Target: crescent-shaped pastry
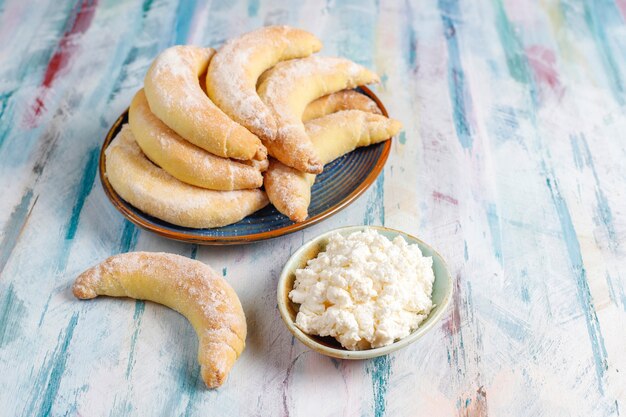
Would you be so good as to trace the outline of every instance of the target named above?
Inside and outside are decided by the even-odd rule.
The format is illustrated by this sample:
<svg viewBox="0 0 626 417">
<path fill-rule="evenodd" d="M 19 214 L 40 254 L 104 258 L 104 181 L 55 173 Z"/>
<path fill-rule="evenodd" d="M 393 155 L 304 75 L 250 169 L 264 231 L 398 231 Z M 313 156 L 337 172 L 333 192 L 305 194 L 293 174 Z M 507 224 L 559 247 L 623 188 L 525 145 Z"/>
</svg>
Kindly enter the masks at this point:
<svg viewBox="0 0 626 417">
<path fill-rule="evenodd" d="M 344 90 L 321 97 L 308 104 L 302 116 L 302 121 L 305 122 L 333 113 L 344 110 L 360 110 L 376 114 L 382 114 L 376 102 L 366 95 L 353 90 Z"/>
<path fill-rule="evenodd" d="M 277 134 L 274 139 L 263 138 L 270 154 L 285 164 L 301 171 L 312 173 L 320 173 L 324 167 L 322 161 L 318 156 L 302 124 L 302 115 L 307 105 L 312 101 L 324 95 L 378 81 L 378 75 L 347 59 L 330 57 L 311 56 L 306 58 L 282 62 L 262 75 L 258 90 L 259 96 L 274 112 L 278 127 Z"/>
<path fill-rule="evenodd" d="M 201 366 L 201 375 L 208 388 L 217 388 L 223 384 L 235 362 L 244 349 L 247 329 L 245 316 L 240 301 L 232 287 L 206 264 L 182 256 L 166 253 L 132 252 L 114 256 L 87 270 L 77 277 L 72 289 L 74 295 L 80 299 L 91 299 L 101 295 L 147 300 L 167 306 L 185 316 L 196 331 L 199 340 L 198 359 Z"/>
<path fill-rule="evenodd" d="M 371 145 L 385 140 L 397 134 L 401 128 L 401 122 L 379 115 L 356 110 L 346 110 L 338 112 L 305 123 L 306 130 L 321 160 L 326 164 L 359 147 Z M 315 175 L 302 172 L 287 166 L 278 161 L 271 159 L 269 168 L 264 176 L 264 186 L 271 203 L 275 206 L 277 210 L 296 222 L 304 221 L 308 216 L 308 208 L 310 204 L 311 194 L 310 190 L 315 180 Z"/>
<path fill-rule="evenodd" d="M 257 95 L 256 88 L 257 79 L 266 70 L 281 61 L 309 56 L 321 49 L 322 43 L 312 34 L 303 30 L 285 26 L 268 26 L 247 33 L 226 42 L 211 60 L 207 74 L 207 92 L 212 101 L 234 120 L 247 128 L 261 138 L 273 138 L 276 133 L 276 124 L 272 112 Z"/>
<path fill-rule="evenodd" d="M 219 191 L 209 190 L 189 185 L 178 180 L 148 160 L 137 144 L 129 127 L 126 124 L 105 151 L 106 161 L 106 175 L 111 185 L 120 196 L 135 207 L 152 216 L 176 225 L 195 228 L 208 228 L 219 227 L 234 223 L 264 207 L 268 201 L 264 192 L 259 189 L 228 191 Z"/>
<path fill-rule="evenodd" d="M 262 186 L 263 179 L 260 169 L 244 162 L 216 156 L 196 146 L 185 140 L 162 122 L 151 112 L 143 90 L 139 90 L 132 101 L 129 110 L 129 124 L 137 143 L 148 158 L 174 177 L 186 183 L 200 187 L 216 190 L 233 190 L 258 188 Z"/>
<path fill-rule="evenodd" d="M 147 72 L 144 82 L 145 92 L 151 111 L 168 126 L 182 137 L 194 144 L 218 156 L 245 160 L 266 158 L 266 150 L 256 136 L 230 118 L 211 101 L 201 88 L 199 78 L 207 69 L 209 62 L 215 51 L 210 48 L 201 48 L 193 46 L 175 46 L 167 49 L 157 56 Z"/>
</svg>

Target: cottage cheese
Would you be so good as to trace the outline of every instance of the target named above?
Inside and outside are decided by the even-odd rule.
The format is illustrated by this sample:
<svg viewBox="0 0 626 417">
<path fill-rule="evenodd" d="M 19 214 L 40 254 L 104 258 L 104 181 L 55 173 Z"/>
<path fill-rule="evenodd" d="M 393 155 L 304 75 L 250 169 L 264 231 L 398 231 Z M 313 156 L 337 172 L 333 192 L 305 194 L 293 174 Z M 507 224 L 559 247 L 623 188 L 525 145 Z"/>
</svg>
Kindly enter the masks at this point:
<svg viewBox="0 0 626 417">
<path fill-rule="evenodd" d="M 400 235 L 391 241 L 374 230 L 353 233 L 346 237 L 339 234 L 332 235 L 324 252 L 308 262 L 306 268 L 297 270 L 294 287 L 289 296 L 292 301 L 300 305 L 295 324 L 305 333 L 334 337 L 347 349 L 358 350 L 385 346 L 410 334 L 426 317 L 433 306 L 431 297 L 434 278 L 431 257 L 423 257 L 417 244 L 408 244 Z"/>
</svg>

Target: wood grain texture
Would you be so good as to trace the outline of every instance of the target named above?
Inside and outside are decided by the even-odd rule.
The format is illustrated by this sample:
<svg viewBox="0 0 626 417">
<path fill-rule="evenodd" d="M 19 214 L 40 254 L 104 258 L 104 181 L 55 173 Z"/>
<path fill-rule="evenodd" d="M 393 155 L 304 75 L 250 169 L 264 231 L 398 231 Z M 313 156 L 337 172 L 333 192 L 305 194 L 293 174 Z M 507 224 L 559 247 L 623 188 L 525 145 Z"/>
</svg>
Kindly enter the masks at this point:
<svg viewBox="0 0 626 417">
<path fill-rule="evenodd" d="M 108 0 L 37 1 L 0 0 L 0 232 L 0 416 L 258 415 L 383 416 L 426 415 L 489 416 L 619 416 L 626 411 L 626 191 L 626 144 L 626 2 L 622 0 L 499 0 L 319 1 L 253 0 L 244 1 Z M 325 42 L 324 55 L 343 55 L 378 71 L 383 81 L 376 91 L 393 117 L 402 121 L 406 129 L 394 144 L 388 164 L 374 186 L 354 204 L 327 221 L 292 235 L 248 246 L 216 248 L 179 244 L 137 230 L 109 205 L 96 176 L 97 153 L 105 132 L 141 85 L 147 66 L 161 49 L 180 42 L 218 47 L 225 39 L 265 24 L 290 24 L 312 31 Z M 360 362 L 336 361 L 311 352 L 294 340 L 279 318 L 275 298 L 277 278 L 284 262 L 303 242 L 331 228 L 360 223 L 383 224 L 419 236 L 442 252 L 456 280 L 453 306 L 441 325 L 412 346 L 386 357 Z M 197 342 L 191 326 L 179 314 L 155 304 L 116 299 L 79 302 L 72 297 L 69 286 L 80 272 L 112 254 L 133 250 L 173 252 L 201 260 L 218 269 L 239 294 L 249 322 L 247 348 L 220 391 L 205 391 L 196 361 Z"/>
</svg>

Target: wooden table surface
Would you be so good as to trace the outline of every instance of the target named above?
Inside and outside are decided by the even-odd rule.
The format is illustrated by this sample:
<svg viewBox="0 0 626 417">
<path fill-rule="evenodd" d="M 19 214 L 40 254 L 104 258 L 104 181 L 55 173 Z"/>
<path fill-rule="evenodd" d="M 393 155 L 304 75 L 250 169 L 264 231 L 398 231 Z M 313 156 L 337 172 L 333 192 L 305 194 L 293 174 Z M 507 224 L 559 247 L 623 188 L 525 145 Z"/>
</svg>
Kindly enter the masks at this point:
<svg viewBox="0 0 626 417">
<path fill-rule="evenodd" d="M 101 0 L 44 1 L 0 0 L 0 416 L 172 416 L 177 415 L 254 416 L 617 416 L 626 414 L 626 138 L 626 0 L 559 0 L 271 1 Z M 148 65 L 158 52 L 175 43 L 218 46 L 227 38 L 267 24 L 289 24 L 311 30 L 324 41 L 323 55 L 343 55 L 376 70 L 384 80 L 376 90 L 392 116 L 402 121 L 406 129 L 394 142 L 389 162 L 374 186 L 352 206 L 318 225 L 274 240 L 239 247 L 201 247 L 169 241 L 136 228 L 115 211 L 105 196 L 96 173 L 99 148 L 107 130 L 141 84 Z M 285 261 L 303 242 L 328 229 L 351 224 L 383 224 L 421 237 L 444 254 L 456 282 L 454 300 L 442 323 L 415 344 L 389 356 L 361 362 L 336 361 L 313 353 L 292 338 L 280 319 L 275 300 L 277 277 Z M 240 295 L 249 324 L 247 347 L 223 388 L 212 392 L 204 388 L 196 358 L 197 337 L 183 317 L 163 306 L 125 299 L 75 300 L 69 288 L 79 272 L 111 255 L 132 250 L 166 251 L 197 258 L 219 270 Z"/>
</svg>

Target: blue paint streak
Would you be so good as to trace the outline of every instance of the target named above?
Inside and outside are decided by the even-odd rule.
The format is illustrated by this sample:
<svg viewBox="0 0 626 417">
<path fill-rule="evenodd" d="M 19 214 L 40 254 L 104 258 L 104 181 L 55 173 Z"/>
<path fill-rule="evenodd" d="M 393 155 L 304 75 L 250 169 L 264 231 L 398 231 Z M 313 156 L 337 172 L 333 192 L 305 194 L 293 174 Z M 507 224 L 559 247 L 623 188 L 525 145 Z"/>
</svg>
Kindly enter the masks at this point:
<svg viewBox="0 0 626 417">
<path fill-rule="evenodd" d="M 621 105 L 626 104 L 625 88 L 623 78 L 611 47 L 611 43 L 607 34 L 607 29 L 610 29 L 612 25 L 622 25 L 620 17 L 620 13 L 613 1 L 591 0 L 587 1 L 583 1 L 585 20 L 594 40 L 603 65 L 605 69 L 612 93 L 617 102 Z"/>
<path fill-rule="evenodd" d="M 607 231 L 608 235 L 614 249 L 618 244 L 618 237 L 614 226 L 613 215 L 609 205 L 608 200 L 600 184 L 600 182 L 587 141 L 584 136 L 580 136 L 582 147 L 584 154 L 584 159 L 587 165 L 590 169 L 594 178 L 595 184 L 595 190 L 597 206 L 597 210 L 600 218 Z"/>
<path fill-rule="evenodd" d="M 50 301 L 52 296 L 52 291 L 48 296 L 45 303 L 44 307 L 41 314 L 40 313 L 40 318 L 38 322 L 38 327 L 42 327 L 41 326 L 46 315 L 48 310 Z"/>
<path fill-rule="evenodd" d="M 6 290 L 1 293 L 3 296 L 0 302 L 0 348 L 10 341 L 15 339 L 18 335 L 19 326 L 25 310 L 23 303 L 15 294 L 13 283 L 11 283 Z"/>
<path fill-rule="evenodd" d="M 67 362 L 69 345 L 72 339 L 74 330 L 78 321 L 78 313 L 74 313 L 71 318 L 65 332 L 65 336 L 60 346 L 58 346 L 53 356 L 53 364 L 46 388 L 43 394 L 43 400 L 41 406 L 37 415 L 42 417 L 49 416 L 52 406 L 57 395 Z"/>
<path fill-rule="evenodd" d="M 88 155 L 87 161 L 82 171 L 83 173 L 78 189 L 76 201 L 73 207 L 71 216 L 67 228 L 65 239 L 70 240 L 74 238 L 77 228 L 81 212 L 87 197 L 90 193 L 93 186 L 98 165 L 99 155 L 99 148 L 97 147 L 91 150 Z"/>
<path fill-rule="evenodd" d="M 398 137 L 400 143 L 404 145 L 406 142 L 406 133 L 405 131 L 401 131 Z"/>
<path fill-rule="evenodd" d="M 138 235 L 139 230 L 128 220 L 124 220 L 124 225 L 121 238 L 119 250 L 120 253 L 124 253 L 128 252 L 131 248 L 135 246 Z"/>
<path fill-rule="evenodd" d="M 450 97 L 452 102 L 453 110 L 453 117 L 458 140 L 464 149 L 472 149 L 473 141 L 468 115 L 470 108 L 470 93 L 465 81 L 465 74 L 461 64 L 459 48 L 457 37 L 456 25 L 460 16 L 458 4 L 458 0 L 438 0 L 438 6 L 444 29 L 444 33 L 448 52 L 448 80 Z"/>
<path fill-rule="evenodd" d="M 11 98 L 13 94 L 13 91 L 9 92 L 0 94 L 0 148 L 1 148 L 6 138 L 11 131 L 13 124 L 11 121 L 13 117 L 13 106 L 9 103 Z"/>
<path fill-rule="evenodd" d="M 154 0 L 144 0 L 143 4 L 142 5 L 142 17 L 145 18 L 149 12 L 152 6 Z"/>
<path fill-rule="evenodd" d="M 617 291 L 615 285 L 611 276 L 607 271 L 606 278 L 609 295 L 613 303 L 617 304 L 618 306 L 618 302 L 621 303 L 623 309 L 626 311 L 626 294 L 620 284 L 618 288 L 620 292 L 618 297 Z M 620 282 L 618 278 L 618 286 Z"/>
<path fill-rule="evenodd" d="M 128 380 L 132 371 L 135 361 L 134 357 L 136 344 L 138 337 L 142 320 L 143 315 L 145 310 L 145 302 L 140 300 L 135 300 L 135 309 L 133 317 L 134 323 L 134 329 L 133 334 L 131 337 L 130 351 L 125 376 L 127 380 Z"/>
<path fill-rule="evenodd" d="M 222 270 L 222 274 L 224 278 L 227 274 L 227 267 L 224 267 Z"/>
<path fill-rule="evenodd" d="M 196 0 L 180 0 L 177 8 L 174 32 L 172 41 L 174 45 L 186 44 L 189 35 L 190 25 L 192 21 L 197 2 Z"/>
<path fill-rule="evenodd" d="M 374 188 L 373 192 L 368 200 L 364 220 L 364 224 L 368 225 L 377 224 L 385 225 L 384 192 L 384 170 L 376 181 L 373 188 Z"/>
<path fill-rule="evenodd" d="M 525 148 L 524 137 L 518 134 L 519 126 L 517 118 L 517 111 L 513 107 L 507 106 L 494 106 L 494 113 L 493 130 L 498 141 L 503 143 L 509 140 L 517 138 L 520 145 Z"/>
<path fill-rule="evenodd" d="M 417 60 L 417 48 L 418 46 L 416 33 L 412 26 L 409 29 L 409 53 L 408 55 L 410 68 L 415 68 Z"/>
<path fill-rule="evenodd" d="M 494 7 L 496 14 L 496 18 L 495 23 L 498 35 L 504 52 L 509 73 L 513 79 L 529 88 L 530 90 L 533 103 L 537 103 L 538 97 L 530 70 L 522 43 L 516 35 L 515 29 L 508 18 L 501 0 L 494 0 Z"/>
<path fill-rule="evenodd" d="M 418 45 L 417 34 L 415 29 L 413 25 L 415 21 L 413 10 L 409 1 L 405 0 L 404 5 L 404 11 L 406 26 L 406 31 L 405 38 L 408 39 L 408 51 L 407 55 L 408 59 L 408 66 L 409 70 L 414 71 L 417 69 L 416 62 L 417 64 L 417 51 Z"/>
<path fill-rule="evenodd" d="M 386 355 L 373 359 L 371 373 L 373 383 L 374 397 L 374 417 L 381 417 L 385 415 L 386 407 L 386 395 L 388 388 L 389 379 L 391 371 L 391 361 L 390 356 Z"/>
<path fill-rule="evenodd" d="M 158 42 L 154 41 L 145 46 L 144 42 L 139 42 L 138 45 L 134 45 L 127 54 L 120 68 L 119 73 L 109 94 L 107 101 L 110 102 L 119 94 L 122 89 L 124 81 L 127 80 L 129 73 L 128 69 L 130 65 L 134 63 L 139 56 L 145 51 L 147 56 L 151 56 L 155 54 L 158 47 Z M 154 0 L 143 0 L 141 18 L 132 25 L 136 29 L 133 35 L 139 38 L 139 34 L 144 33 L 145 21 L 152 7 Z M 126 45 L 122 43 L 116 50 L 114 56 L 109 60 L 114 63 L 118 62 L 117 57 L 123 53 L 126 49 Z M 137 71 L 137 68 L 133 68 L 133 72 Z"/>
<path fill-rule="evenodd" d="M 192 248 L 191 250 L 190 257 L 192 259 L 197 259 L 197 254 L 199 246 L 200 245 L 195 244 L 191 244 Z"/>
<path fill-rule="evenodd" d="M 193 409 L 194 401 L 196 394 L 204 388 L 199 387 L 200 375 L 200 367 L 196 365 L 194 361 L 194 366 L 192 367 L 190 376 L 183 378 L 182 389 L 183 387 L 183 392 L 187 394 L 188 400 L 183 416 L 188 417 L 192 415 Z"/>
<path fill-rule="evenodd" d="M 578 298 L 584 314 L 585 319 L 593 353 L 599 389 L 603 394 L 603 380 L 605 371 L 608 369 L 607 358 L 607 353 L 588 284 L 580 247 L 572 220 L 566 202 L 560 192 L 556 179 L 546 178 L 546 183 L 549 189 L 559 220 L 564 240 L 573 271 L 577 280 L 577 288 Z"/>
<path fill-rule="evenodd" d="M 584 164 L 580 149 L 578 145 L 578 141 L 576 136 L 571 136 L 570 141 L 572 148 L 573 157 L 574 163 L 577 169 L 581 172 L 585 165 L 586 164 Z"/>
<path fill-rule="evenodd" d="M 255 17 L 258 15 L 259 5 L 259 0 L 248 0 L 248 4 L 247 11 L 249 17 Z"/>
<path fill-rule="evenodd" d="M 521 270 L 521 298 L 524 303 L 528 304 L 530 301 L 530 295 L 527 284 L 528 277 L 528 273 L 526 269 Z"/>
<path fill-rule="evenodd" d="M 615 229 L 613 215 L 612 211 L 609 205 L 608 199 L 602 188 L 589 146 L 584 135 L 577 136 L 573 134 L 570 138 L 574 161 L 577 168 L 581 173 L 585 166 L 589 168 L 594 179 L 596 200 L 596 209 L 597 215 L 596 224 L 600 225 L 604 227 L 608 235 L 611 248 L 615 249 L 619 243 L 617 233 Z"/>
<path fill-rule="evenodd" d="M 31 205 L 31 202 L 33 198 L 33 190 L 29 188 L 23 195 L 20 202 L 15 207 L 4 227 L 4 234 L 0 243 L 0 275 L 1 275 L 17 243 L 19 236 L 32 209 L 34 207 L 37 200 Z"/>
<path fill-rule="evenodd" d="M 492 239 L 492 244 L 495 255 L 498 261 L 501 265 L 503 264 L 502 251 L 502 241 L 501 243 L 502 232 L 500 228 L 500 222 L 496 207 L 494 204 L 489 204 L 487 210 L 487 218 L 489 226 Z"/>
</svg>

